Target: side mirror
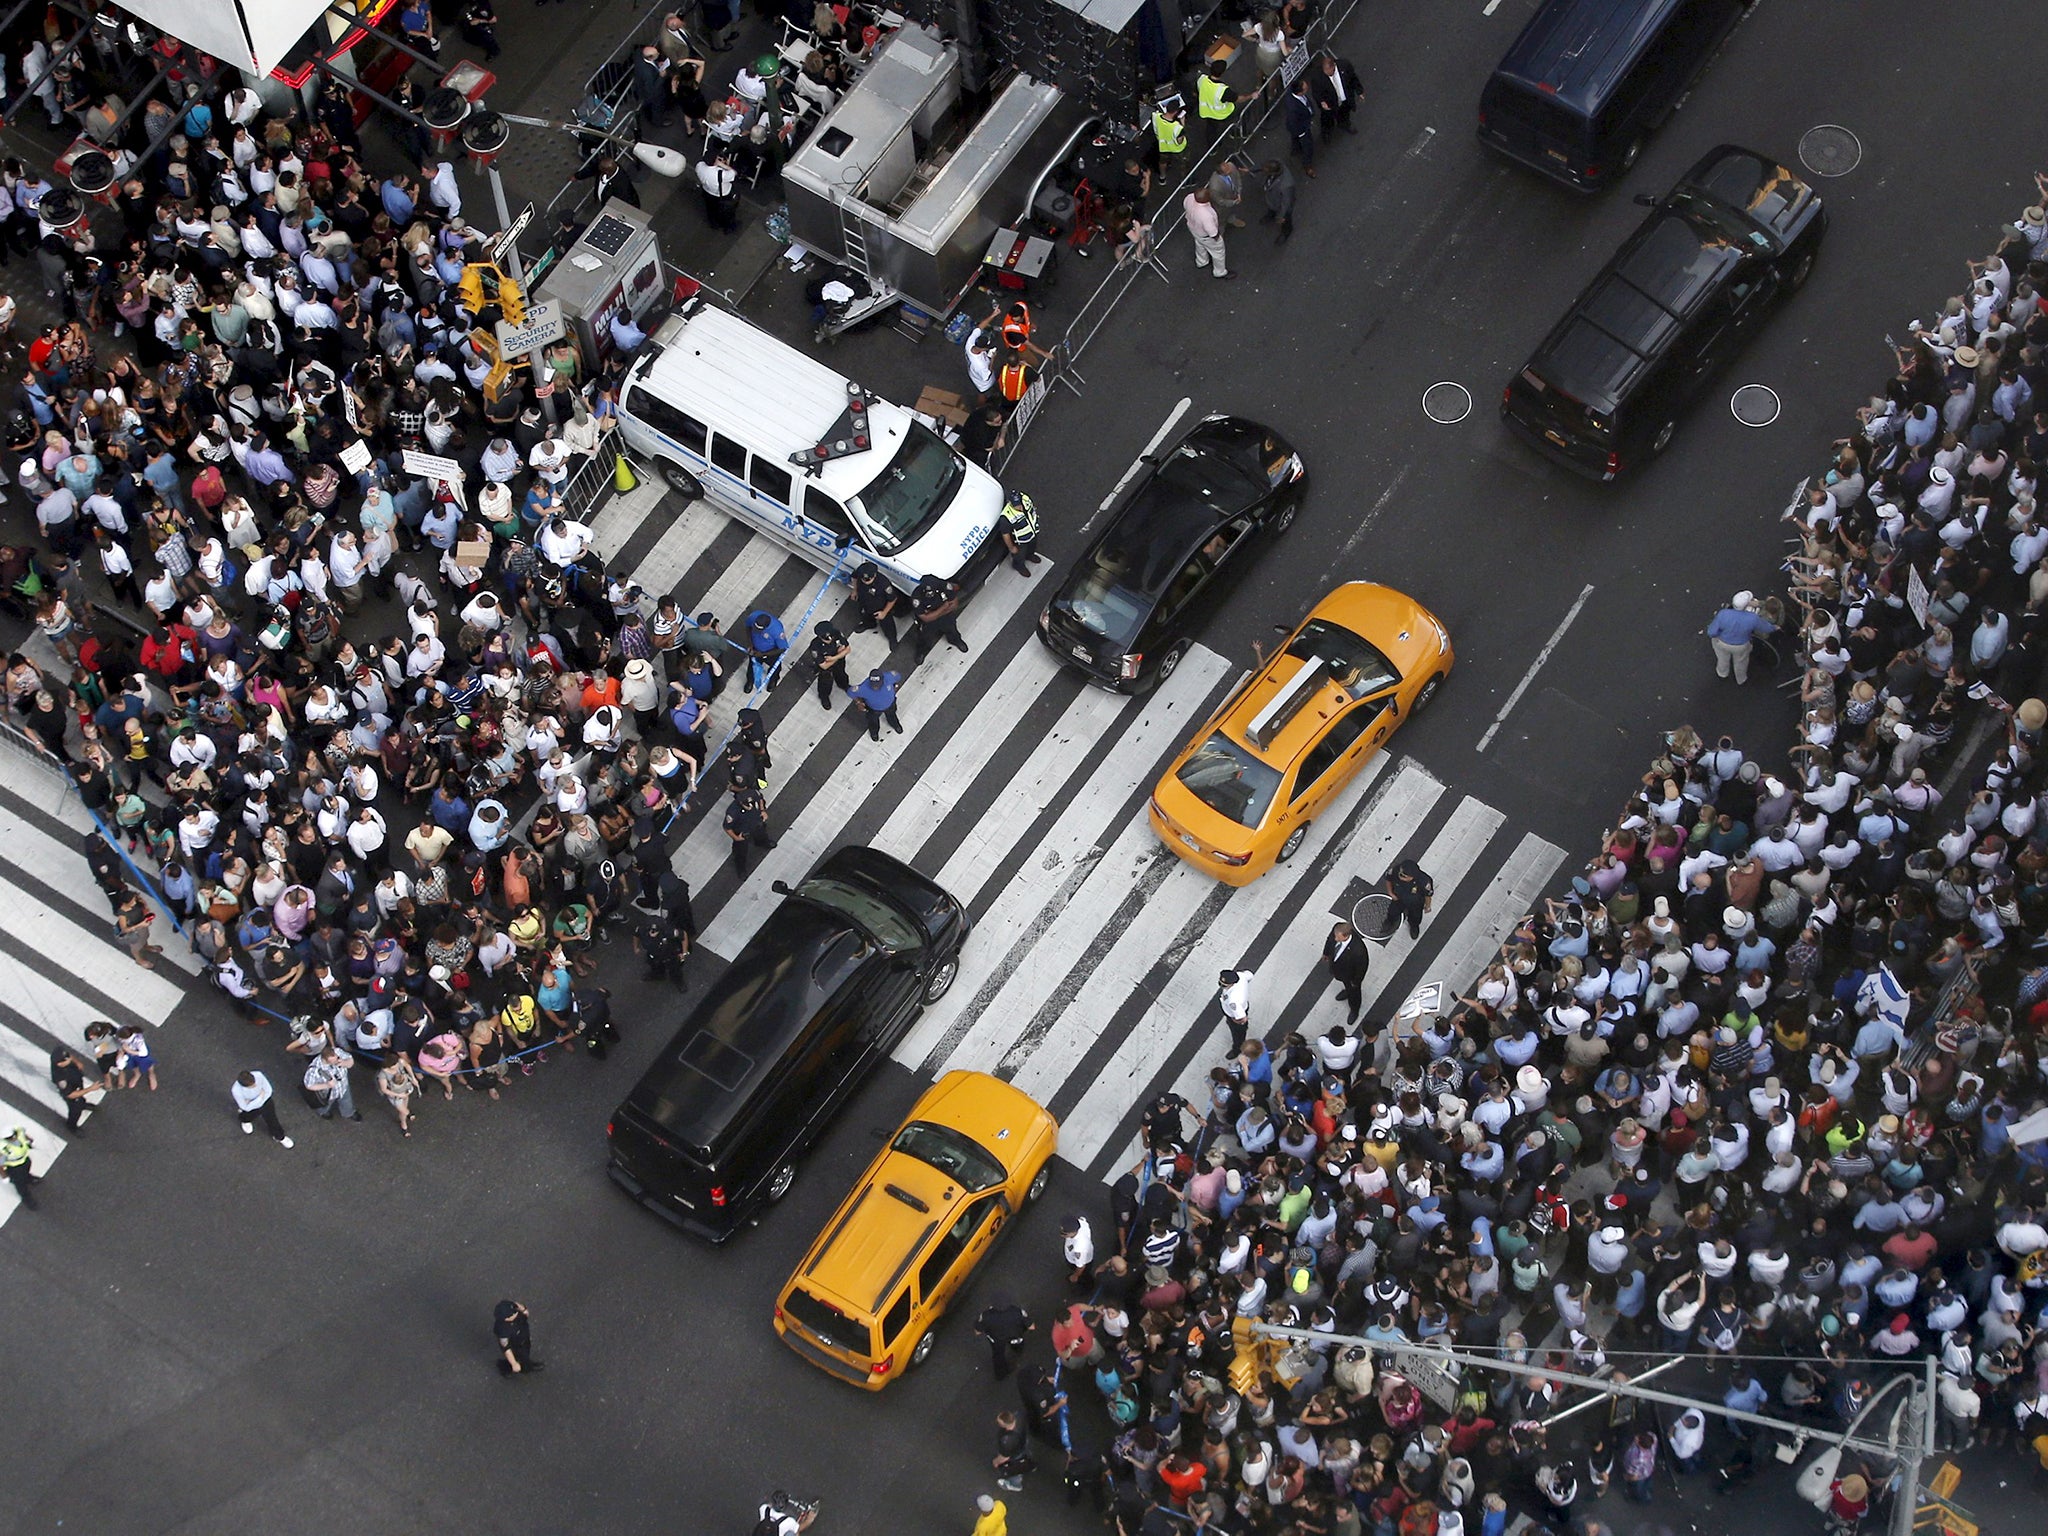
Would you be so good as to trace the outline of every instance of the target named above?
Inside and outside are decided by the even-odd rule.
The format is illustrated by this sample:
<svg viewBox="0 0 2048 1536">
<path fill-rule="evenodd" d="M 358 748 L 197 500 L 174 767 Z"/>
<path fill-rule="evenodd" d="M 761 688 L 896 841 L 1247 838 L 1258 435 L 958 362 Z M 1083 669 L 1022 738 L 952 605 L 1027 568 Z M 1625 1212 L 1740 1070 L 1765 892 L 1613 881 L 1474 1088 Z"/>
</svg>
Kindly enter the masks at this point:
<svg viewBox="0 0 2048 1536">
<path fill-rule="evenodd" d="M 771 882 L 771 889 L 776 894 L 786 896 L 792 894 L 794 888 L 786 881 L 779 878 Z"/>
<path fill-rule="evenodd" d="M 1633 198 L 1633 202 L 1643 207 L 1654 207 L 1658 205 L 1659 200 L 1655 195 L 1648 193 L 1636 193 Z"/>
</svg>

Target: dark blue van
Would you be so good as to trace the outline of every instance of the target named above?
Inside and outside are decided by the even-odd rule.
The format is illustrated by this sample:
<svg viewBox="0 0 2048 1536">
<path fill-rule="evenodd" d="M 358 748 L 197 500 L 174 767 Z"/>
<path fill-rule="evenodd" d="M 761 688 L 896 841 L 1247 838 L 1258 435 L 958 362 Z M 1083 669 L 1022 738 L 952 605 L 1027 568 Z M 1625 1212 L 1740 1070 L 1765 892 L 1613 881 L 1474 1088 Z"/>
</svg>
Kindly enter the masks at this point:
<svg viewBox="0 0 2048 1536">
<path fill-rule="evenodd" d="M 1661 124 L 1745 9 L 1749 0 L 1546 0 L 1505 54 L 1482 93 L 1478 135 L 1486 145 L 1573 188 L 1591 192 L 1609 183 L 1633 166 L 1648 133 Z"/>
</svg>

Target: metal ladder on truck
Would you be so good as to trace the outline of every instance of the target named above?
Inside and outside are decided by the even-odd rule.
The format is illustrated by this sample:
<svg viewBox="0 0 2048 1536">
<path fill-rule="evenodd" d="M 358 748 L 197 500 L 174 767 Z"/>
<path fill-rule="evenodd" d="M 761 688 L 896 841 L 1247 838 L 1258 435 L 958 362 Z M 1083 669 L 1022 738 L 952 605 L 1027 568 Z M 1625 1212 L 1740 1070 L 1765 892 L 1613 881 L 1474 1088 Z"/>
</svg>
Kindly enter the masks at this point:
<svg viewBox="0 0 2048 1536">
<path fill-rule="evenodd" d="M 901 302 L 902 296 L 886 279 L 877 275 L 872 266 L 866 236 L 865 221 L 849 212 L 847 202 L 842 199 L 838 203 L 843 265 L 850 271 L 859 275 L 868 285 L 868 293 L 827 314 L 816 330 L 819 342 L 829 343 L 846 330 Z"/>
</svg>

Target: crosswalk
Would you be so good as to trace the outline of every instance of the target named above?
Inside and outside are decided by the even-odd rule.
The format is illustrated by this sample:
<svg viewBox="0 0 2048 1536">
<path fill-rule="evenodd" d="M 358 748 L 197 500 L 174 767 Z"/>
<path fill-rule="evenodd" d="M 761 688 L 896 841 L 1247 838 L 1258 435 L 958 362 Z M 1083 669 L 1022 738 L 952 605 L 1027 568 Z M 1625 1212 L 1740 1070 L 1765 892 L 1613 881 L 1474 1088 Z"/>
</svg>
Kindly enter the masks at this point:
<svg viewBox="0 0 2048 1536">
<path fill-rule="evenodd" d="M 84 1030 L 95 1020 L 160 1027 L 192 989 L 201 964 L 174 934 L 154 933 L 166 950 L 154 972 L 140 969 L 114 937 L 108 902 L 93 880 L 81 849 L 93 820 L 54 772 L 8 752 L 0 803 L 0 944 L 0 1134 L 24 1125 L 34 1138 L 31 1170 L 44 1175 L 67 1148 L 65 1105 L 49 1076 L 50 1052 L 60 1044 L 93 1061 Z M 0 1184 L 0 1226 L 12 1217 L 21 1202 L 11 1185 Z"/>
<path fill-rule="evenodd" d="M 1139 1106 L 1168 1086 L 1197 1103 L 1228 1038 L 1213 1002 L 1221 969 L 1252 970 L 1257 1023 L 1274 1039 L 1291 1028 L 1317 1033 L 1343 1017 L 1319 960 L 1327 929 L 1396 859 L 1412 855 L 1436 878 L 1437 901 L 1414 940 L 1404 932 L 1375 950 L 1366 988 L 1368 1014 L 1381 1017 L 1426 980 L 1466 988 L 1562 862 L 1563 852 L 1398 752 L 1377 758 L 1324 810 L 1294 858 L 1241 890 L 1217 885 L 1160 847 L 1145 822 L 1145 797 L 1165 763 L 1243 673 L 1199 644 L 1155 694 L 1133 701 L 1092 688 L 1059 667 L 1031 633 L 1053 572 L 1043 563 L 1028 578 L 1000 567 L 961 612 L 968 653 L 941 646 L 904 681 L 901 733 L 873 744 L 842 704 L 822 709 L 802 667 L 762 705 L 771 727 L 770 813 L 779 842 L 740 879 L 730 866 L 720 795 L 708 793 L 679 829 L 673 865 L 690 884 L 704 948 L 729 959 L 773 911 L 773 882 L 795 878 L 841 842 L 870 842 L 933 876 L 966 905 L 976 921 L 953 989 L 918 1019 L 895 1053 L 900 1064 L 930 1074 L 961 1067 L 997 1072 L 1048 1105 L 1062 1122 L 1062 1156 L 1097 1175 L 1113 1175 L 1134 1156 Z M 711 611 L 730 628 L 757 606 L 781 615 L 797 657 L 810 638 L 799 619 L 848 618 L 847 589 L 701 503 L 685 507 L 656 483 L 611 500 L 593 522 L 598 546 L 612 569 L 631 572 L 652 595 L 674 590 L 688 612 Z M 856 634 L 848 669 L 856 676 L 885 660 L 881 637 Z M 731 687 L 714 707 L 708 739 L 717 742 L 747 698 Z M 889 661 L 907 667 L 908 646 Z"/>
</svg>

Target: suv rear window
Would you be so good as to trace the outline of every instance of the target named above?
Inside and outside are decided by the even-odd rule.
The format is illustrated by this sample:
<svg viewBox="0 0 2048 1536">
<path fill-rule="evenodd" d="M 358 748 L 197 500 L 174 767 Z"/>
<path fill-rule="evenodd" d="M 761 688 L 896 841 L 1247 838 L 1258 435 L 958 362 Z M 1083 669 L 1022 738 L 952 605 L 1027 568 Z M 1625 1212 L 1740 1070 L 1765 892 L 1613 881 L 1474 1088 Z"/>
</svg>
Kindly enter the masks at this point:
<svg viewBox="0 0 2048 1536">
<path fill-rule="evenodd" d="M 800 1288 L 790 1292 L 784 1304 L 784 1311 L 806 1330 L 821 1339 L 864 1358 L 870 1351 L 871 1343 L 867 1327 L 846 1316 L 836 1308 Z"/>
</svg>

